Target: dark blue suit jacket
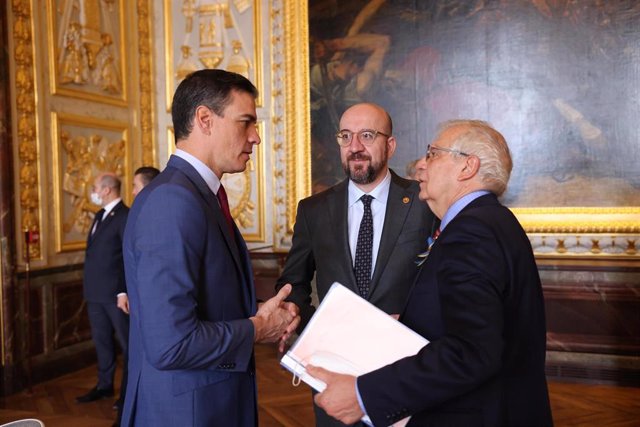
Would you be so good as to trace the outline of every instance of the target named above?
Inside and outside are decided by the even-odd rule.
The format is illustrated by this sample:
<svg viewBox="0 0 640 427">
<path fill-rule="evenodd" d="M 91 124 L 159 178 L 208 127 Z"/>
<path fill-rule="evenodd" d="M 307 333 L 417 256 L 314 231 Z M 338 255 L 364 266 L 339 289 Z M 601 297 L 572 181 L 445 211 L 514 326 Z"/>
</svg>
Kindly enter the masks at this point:
<svg viewBox="0 0 640 427">
<path fill-rule="evenodd" d="M 388 425 L 411 414 L 410 426 L 543 426 L 552 424 L 545 374 L 546 331 L 542 289 L 535 261 L 528 238 L 513 214 L 492 195 L 485 195 L 475 200 L 462 210 L 447 226 L 436 241 L 416 280 L 401 318 L 402 322 L 431 341 L 415 356 L 406 358 L 359 378 L 358 385 L 365 407 L 375 425 Z"/>
<path fill-rule="evenodd" d="M 122 250 L 123 237 L 129 209 L 121 200 L 102 221 L 95 233 L 91 237 L 91 229 L 89 232 L 85 257 L 83 279 L 84 297 L 86 301 L 91 302 L 117 304 L 117 294 L 127 292 L 124 269 Z"/>
<path fill-rule="evenodd" d="M 124 254 L 131 313 L 129 367 L 129 378 L 122 425 L 153 426 L 257 426 L 257 410 L 253 350 L 254 329 L 249 317 L 256 313 L 256 305 L 249 257 L 243 238 L 234 226 L 235 242 L 214 195 L 194 168 L 181 158 L 172 155 L 165 170 L 138 195 L 132 208 L 125 233 Z"/>
</svg>

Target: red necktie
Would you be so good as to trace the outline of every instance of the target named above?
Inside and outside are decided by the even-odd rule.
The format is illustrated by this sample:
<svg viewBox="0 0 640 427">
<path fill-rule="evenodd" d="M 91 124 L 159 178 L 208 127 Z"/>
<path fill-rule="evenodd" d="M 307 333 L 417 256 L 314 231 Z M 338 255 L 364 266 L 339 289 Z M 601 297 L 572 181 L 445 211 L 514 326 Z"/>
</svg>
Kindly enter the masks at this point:
<svg viewBox="0 0 640 427">
<path fill-rule="evenodd" d="M 227 194 L 222 184 L 221 183 L 217 195 L 218 200 L 221 208 L 226 220 L 232 237 L 235 242 L 235 237 L 233 221 L 230 211 Z"/>
<path fill-rule="evenodd" d="M 434 241 L 438 238 L 441 232 L 440 228 L 439 228 L 434 232 L 433 236 L 432 236 Z"/>
</svg>

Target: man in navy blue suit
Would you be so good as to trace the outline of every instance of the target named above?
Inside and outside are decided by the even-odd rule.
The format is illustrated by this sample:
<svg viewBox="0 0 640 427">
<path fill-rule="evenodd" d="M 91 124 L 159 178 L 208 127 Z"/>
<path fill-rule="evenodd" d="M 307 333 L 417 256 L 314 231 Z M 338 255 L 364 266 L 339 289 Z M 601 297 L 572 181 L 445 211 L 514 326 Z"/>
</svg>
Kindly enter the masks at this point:
<svg viewBox="0 0 640 427">
<path fill-rule="evenodd" d="M 124 255 L 131 314 L 129 373 L 129 387 L 125 402 L 123 426 L 257 426 L 257 414 L 255 369 L 253 342 L 284 342 L 300 322 L 294 304 L 283 302 L 292 289 L 288 284 L 274 297 L 257 308 L 250 258 L 244 241 L 230 214 L 226 193 L 220 181 L 224 173 L 243 172 L 254 148 L 261 142 L 256 129 L 256 88 L 245 77 L 221 70 L 204 69 L 193 73 L 180 82 L 173 99 L 172 114 L 177 149 L 164 170 L 136 197 L 125 232 Z"/>
<path fill-rule="evenodd" d="M 546 329 L 542 289 L 532 249 L 526 234 L 511 211 L 499 203 L 497 198 L 505 191 L 512 167 L 510 152 L 502 135 L 484 122 L 468 120 L 446 122 L 427 151 L 426 168 L 419 173 L 420 196 L 441 220 L 440 232 L 419 272 L 399 320 L 431 342 L 414 355 L 358 377 L 336 374 L 317 367 L 308 368 L 309 373 L 328 383 L 326 390 L 316 396 L 316 403 L 330 415 L 346 423 L 355 422 L 366 414 L 375 426 L 390 425 L 410 415 L 409 426 L 543 426 L 552 424 L 545 372 Z"/>
<path fill-rule="evenodd" d="M 123 379 L 120 398 L 116 404 L 120 419 L 120 410 L 126 389 L 129 317 L 117 307 L 117 294 L 127 293 L 122 252 L 123 237 L 129 209 L 121 199 L 121 181 L 114 173 L 101 173 L 94 180 L 91 196 L 92 202 L 102 207 L 96 214 L 87 239 L 83 281 L 84 287 L 84 296 L 91 326 L 92 338 L 96 348 L 98 367 L 98 381 L 96 386 L 84 395 L 77 397 L 78 403 L 86 403 L 114 395 L 114 377 L 116 366 L 116 349 L 113 337 L 114 331 L 123 352 Z"/>
</svg>

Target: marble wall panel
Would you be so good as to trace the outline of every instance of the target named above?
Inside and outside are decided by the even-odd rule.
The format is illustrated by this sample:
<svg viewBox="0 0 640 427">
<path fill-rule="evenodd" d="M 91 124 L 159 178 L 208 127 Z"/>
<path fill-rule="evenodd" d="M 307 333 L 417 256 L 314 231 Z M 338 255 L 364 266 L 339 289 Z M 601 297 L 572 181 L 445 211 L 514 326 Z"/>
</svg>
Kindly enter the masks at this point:
<svg viewBox="0 0 640 427">
<path fill-rule="evenodd" d="M 53 302 L 52 300 L 53 320 L 53 349 L 56 350 L 91 339 L 91 334 L 87 312 L 83 297 L 82 281 L 76 280 L 65 282 L 57 283 L 52 286 Z"/>
</svg>

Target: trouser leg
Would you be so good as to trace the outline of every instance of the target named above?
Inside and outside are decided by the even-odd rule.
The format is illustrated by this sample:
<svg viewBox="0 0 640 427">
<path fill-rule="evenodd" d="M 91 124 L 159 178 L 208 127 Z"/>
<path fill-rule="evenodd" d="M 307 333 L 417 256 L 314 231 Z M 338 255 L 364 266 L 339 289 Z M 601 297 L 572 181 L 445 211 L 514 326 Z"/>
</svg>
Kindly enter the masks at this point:
<svg viewBox="0 0 640 427">
<path fill-rule="evenodd" d="M 103 389 L 112 388 L 113 386 L 116 363 L 115 344 L 113 338 L 114 329 L 111 321 L 104 304 L 98 303 L 87 302 L 87 308 L 91 327 L 92 337 L 96 349 L 98 369 L 98 388 Z"/>
</svg>

